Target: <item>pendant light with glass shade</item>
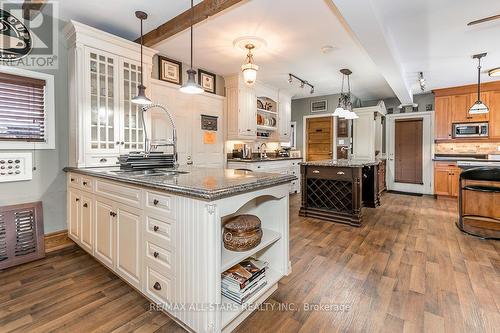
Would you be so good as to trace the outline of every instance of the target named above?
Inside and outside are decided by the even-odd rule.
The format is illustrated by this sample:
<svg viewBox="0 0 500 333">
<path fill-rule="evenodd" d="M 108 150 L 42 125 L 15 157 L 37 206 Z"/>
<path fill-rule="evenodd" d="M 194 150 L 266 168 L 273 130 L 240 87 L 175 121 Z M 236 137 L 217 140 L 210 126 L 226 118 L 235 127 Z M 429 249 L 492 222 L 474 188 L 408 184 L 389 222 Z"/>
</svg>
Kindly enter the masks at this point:
<svg viewBox="0 0 500 333">
<path fill-rule="evenodd" d="M 342 74 L 342 81 L 341 94 L 338 105 L 333 114 L 333 116 L 336 116 L 340 118 L 351 119 L 356 119 L 360 117 L 356 113 L 352 111 L 351 93 L 350 84 L 350 76 L 352 73 L 352 71 L 348 69 L 341 69 L 340 71 Z M 347 75 L 347 83 L 348 89 L 347 93 L 344 93 L 344 82 Z"/>
<path fill-rule="evenodd" d="M 180 89 L 181 92 L 189 94 L 199 94 L 203 93 L 203 89 L 196 81 L 196 70 L 193 69 L 193 33 L 194 15 L 193 0 L 191 0 L 191 15 L 190 38 L 190 69 L 187 70 L 188 78 L 185 84 L 182 85 Z"/>
<path fill-rule="evenodd" d="M 257 72 L 259 68 L 259 66 L 255 64 L 254 65 L 252 50 L 256 47 L 252 44 L 246 44 L 245 47 L 248 51 L 246 62 L 246 63 L 241 66 L 241 68 L 243 75 L 244 82 L 248 85 L 252 85 L 256 82 Z"/>
<path fill-rule="evenodd" d="M 140 83 L 138 87 L 138 92 L 137 96 L 133 97 L 131 100 L 132 103 L 140 105 L 149 105 L 153 102 L 146 96 L 145 92 L 146 88 L 143 84 L 143 72 L 144 68 L 143 61 L 143 21 L 149 16 L 145 12 L 141 11 L 136 11 L 135 13 L 136 17 L 140 20 L 141 24 L 140 26 L 141 36 L 140 38 L 141 50 L 140 56 L 141 60 L 141 64 Z"/>
<path fill-rule="evenodd" d="M 481 58 L 485 57 L 488 53 L 484 53 L 480 54 L 477 54 L 473 56 L 474 59 L 478 59 L 478 76 L 477 97 L 477 101 L 473 104 L 469 110 L 469 114 L 484 114 L 489 112 L 489 110 L 487 106 L 481 101 L 480 91 L 480 87 L 481 63 Z"/>
</svg>

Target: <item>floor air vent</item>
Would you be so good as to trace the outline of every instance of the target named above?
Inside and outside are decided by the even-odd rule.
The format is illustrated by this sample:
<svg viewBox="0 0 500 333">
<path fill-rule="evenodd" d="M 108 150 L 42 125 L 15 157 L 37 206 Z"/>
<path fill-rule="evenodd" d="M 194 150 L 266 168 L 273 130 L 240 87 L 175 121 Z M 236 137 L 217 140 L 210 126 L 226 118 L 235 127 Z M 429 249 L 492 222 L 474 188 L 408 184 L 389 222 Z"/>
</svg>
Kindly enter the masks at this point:
<svg viewBox="0 0 500 333">
<path fill-rule="evenodd" d="M 31 261 L 44 257 L 45 253 L 44 249 L 43 214 L 41 202 L 0 207 L 0 270 L 5 268 Z"/>
</svg>

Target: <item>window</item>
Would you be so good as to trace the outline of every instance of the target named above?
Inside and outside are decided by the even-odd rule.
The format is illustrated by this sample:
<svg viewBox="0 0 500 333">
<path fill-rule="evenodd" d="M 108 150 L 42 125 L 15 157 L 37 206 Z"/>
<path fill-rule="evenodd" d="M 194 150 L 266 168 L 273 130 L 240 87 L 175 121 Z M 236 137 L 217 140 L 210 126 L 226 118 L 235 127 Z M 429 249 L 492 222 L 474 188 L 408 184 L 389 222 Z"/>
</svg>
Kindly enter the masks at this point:
<svg viewBox="0 0 500 333">
<path fill-rule="evenodd" d="M 53 97 L 54 91 L 53 86 L 54 84 L 52 75 L 24 70 L 16 68 L 0 68 L 0 149 L 55 149 L 54 126 L 54 101 Z"/>
</svg>

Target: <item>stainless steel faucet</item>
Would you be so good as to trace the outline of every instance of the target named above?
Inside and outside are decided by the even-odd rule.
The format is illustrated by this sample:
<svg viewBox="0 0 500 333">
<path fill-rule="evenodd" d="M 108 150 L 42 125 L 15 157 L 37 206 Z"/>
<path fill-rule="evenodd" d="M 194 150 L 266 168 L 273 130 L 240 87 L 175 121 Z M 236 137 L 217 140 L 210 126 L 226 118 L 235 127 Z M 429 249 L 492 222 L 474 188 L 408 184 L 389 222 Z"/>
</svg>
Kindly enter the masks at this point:
<svg viewBox="0 0 500 333">
<path fill-rule="evenodd" d="M 267 153 L 265 149 L 263 149 L 263 145 L 266 149 L 267 147 L 267 145 L 264 141 L 259 147 L 260 157 L 261 159 L 266 158 L 267 158 Z"/>
<path fill-rule="evenodd" d="M 145 157 L 148 157 L 151 152 L 151 148 L 156 149 L 162 146 L 169 146 L 173 147 L 174 167 L 176 168 L 179 166 L 177 152 L 177 140 L 176 127 L 172 116 L 168 110 L 163 106 L 159 104 L 153 104 L 149 105 L 146 105 L 142 107 L 141 115 L 144 134 L 144 143 Z M 145 112 L 153 108 L 158 108 L 164 111 L 167 115 L 171 123 L 172 127 L 172 137 L 170 142 L 164 143 L 151 144 L 151 140 L 148 139 L 147 130 L 146 125 L 144 119 L 144 112 Z"/>
</svg>

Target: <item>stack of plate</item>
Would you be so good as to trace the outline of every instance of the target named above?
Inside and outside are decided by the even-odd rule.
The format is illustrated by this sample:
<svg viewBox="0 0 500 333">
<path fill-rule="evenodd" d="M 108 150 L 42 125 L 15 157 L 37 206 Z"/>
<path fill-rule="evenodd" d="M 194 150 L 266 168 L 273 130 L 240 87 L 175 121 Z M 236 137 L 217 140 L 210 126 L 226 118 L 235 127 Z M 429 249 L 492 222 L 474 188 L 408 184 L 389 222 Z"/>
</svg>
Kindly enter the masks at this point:
<svg viewBox="0 0 500 333">
<path fill-rule="evenodd" d="M 160 152 L 152 152 L 146 156 L 144 152 L 131 152 L 130 154 L 122 155 L 118 158 L 119 163 L 121 168 L 126 169 L 138 169 L 165 168 L 174 168 L 174 154 L 167 154 Z"/>
</svg>

